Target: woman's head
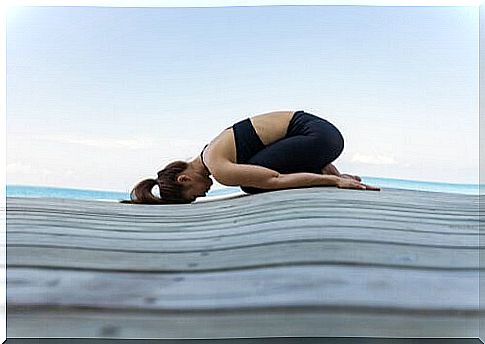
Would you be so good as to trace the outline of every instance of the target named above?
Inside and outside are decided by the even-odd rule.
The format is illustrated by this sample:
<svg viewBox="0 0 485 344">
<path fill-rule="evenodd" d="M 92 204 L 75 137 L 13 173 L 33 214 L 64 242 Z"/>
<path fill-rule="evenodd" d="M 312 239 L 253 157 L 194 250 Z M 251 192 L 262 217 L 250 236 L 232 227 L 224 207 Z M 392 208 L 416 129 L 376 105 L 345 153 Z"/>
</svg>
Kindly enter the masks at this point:
<svg viewBox="0 0 485 344">
<path fill-rule="evenodd" d="M 121 203 L 154 204 L 178 204 L 191 203 L 198 197 L 203 197 L 213 183 L 205 169 L 202 170 L 192 163 L 183 161 L 176 161 L 169 164 L 163 169 L 159 171 L 157 179 L 145 179 L 138 183 L 133 189 L 130 194 L 131 201 L 121 201 Z M 160 197 L 155 196 L 152 192 L 153 187 L 158 185 L 160 192 Z"/>
</svg>

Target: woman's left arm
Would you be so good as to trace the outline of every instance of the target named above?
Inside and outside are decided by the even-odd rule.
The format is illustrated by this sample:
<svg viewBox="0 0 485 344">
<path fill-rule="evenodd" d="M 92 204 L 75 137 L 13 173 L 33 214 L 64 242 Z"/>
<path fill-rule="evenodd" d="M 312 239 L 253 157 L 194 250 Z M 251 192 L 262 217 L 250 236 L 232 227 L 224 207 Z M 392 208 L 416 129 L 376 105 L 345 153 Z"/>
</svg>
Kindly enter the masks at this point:
<svg viewBox="0 0 485 344">
<path fill-rule="evenodd" d="M 271 190 L 291 188 L 317 186 L 335 186 L 340 178 L 336 176 L 301 172 L 302 173 L 281 174 L 276 171 L 261 166 L 246 164 L 238 164 L 230 162 L 220 163 L 212 172 L 213 176 L 220 184 L 230 186 L 245 186 Z"/>
</svg>

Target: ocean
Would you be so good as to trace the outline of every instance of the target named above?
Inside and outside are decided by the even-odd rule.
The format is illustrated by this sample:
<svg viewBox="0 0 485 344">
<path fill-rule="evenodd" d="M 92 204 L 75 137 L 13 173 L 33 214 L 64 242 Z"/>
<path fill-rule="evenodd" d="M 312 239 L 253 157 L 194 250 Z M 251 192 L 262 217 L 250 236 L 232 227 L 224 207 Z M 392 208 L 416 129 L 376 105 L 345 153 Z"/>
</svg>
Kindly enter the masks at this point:
<svg viewBox="0 0 485 344">
<path fill-rule="evenodd" d="M 33 197 L 37 198 L 42 197 L 91 200 L 116 201 L 125 199 L 129 199 L 129 192 L 123 192 L 95 190 L 44 186 L 18 185 L 6 185 L 6 197 Z M 421 181 L 369 177 L 361 176 L 363 183 L 380 187 L 382 193 L 386 187 L 393 188 L 411 190 L 417 190 L 429 192 L 441 192 L 474 195 L 479 195 L 480 191 L 480 185 L 476 184 L 461 184 Z M 225 187 L 222 188 L 210 190 L 205 198 L 241 193 L 240 187 Z M 481 185 L 482 189 L 483 190 L 484 185 Z"/>
</svg>

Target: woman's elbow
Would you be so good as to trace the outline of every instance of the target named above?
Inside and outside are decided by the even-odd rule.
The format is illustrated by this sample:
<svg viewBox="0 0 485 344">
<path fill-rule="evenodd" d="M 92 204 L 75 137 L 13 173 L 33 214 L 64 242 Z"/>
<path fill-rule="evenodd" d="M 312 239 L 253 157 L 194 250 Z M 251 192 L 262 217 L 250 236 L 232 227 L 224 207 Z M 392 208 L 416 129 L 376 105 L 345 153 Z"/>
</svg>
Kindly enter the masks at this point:
<svg viewBox="0 0 485 344">
<path fill-rule="evenodd" d="M 240 182 L 239 184 L 231 175 L 225 174 L 214 174 L 213 172 L 212 177 L 220 184 L 226 186 L 240 186 Z"/>
<path fill-rule="evenodd" d="M 240 185 L 243 187 L 254 188 L 271 190 L 278 189 L 279 187 L 279 182 L 280 180 L 279 175 L 275 175 L 270 177 L 247 181 L 246 181 Z"/>
</svg>

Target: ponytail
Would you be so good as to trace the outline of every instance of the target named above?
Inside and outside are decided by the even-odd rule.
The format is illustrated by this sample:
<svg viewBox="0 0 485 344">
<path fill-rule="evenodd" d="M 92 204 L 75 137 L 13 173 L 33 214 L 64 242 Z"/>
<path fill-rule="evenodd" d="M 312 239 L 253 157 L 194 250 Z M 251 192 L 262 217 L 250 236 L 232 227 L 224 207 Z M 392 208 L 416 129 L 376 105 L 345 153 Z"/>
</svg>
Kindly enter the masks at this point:
<svg viewBox="0 0 485 344">
<path fill-rule="evenodd" d="M 158 172 L 158 179 L 145 179 L 138 183 L 132 190 L 130 194 L 130 200 L 123 200 L 119 203 L 138 204 L 173 204 L 190 203 L 191 201 L 184 198 L 183 193 L 183 186 L 175 180 L 179 174 L 185 171 L 189 164 L 184 161 L 176 161 L 167 165 L 165 168 Z M 154 185 L 158 185 L 160 189 L 160 197 L 155 196 L 152 192 Z"/>
<path fill-rule="evenodd" d="M 156 179 L 146 179 L 139 182 L 132 190 L 130 194 L 131 200 L 123 200 L 119 203 L 143 204 L 165 204 L 166 202 L 160 198 L 155 196 L 152 192 L 153 187 L 159 184 L 159 181 Z"/>
</svg>

